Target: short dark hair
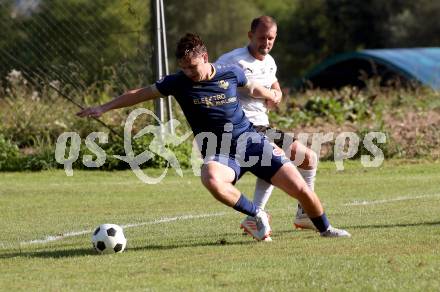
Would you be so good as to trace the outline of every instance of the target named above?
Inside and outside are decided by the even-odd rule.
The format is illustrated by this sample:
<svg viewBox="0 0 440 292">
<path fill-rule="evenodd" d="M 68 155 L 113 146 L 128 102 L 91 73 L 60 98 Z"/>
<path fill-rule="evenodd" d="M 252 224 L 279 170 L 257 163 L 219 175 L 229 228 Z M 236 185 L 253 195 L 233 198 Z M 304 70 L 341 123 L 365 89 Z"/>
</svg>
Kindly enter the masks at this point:
<svg viewBox="0 0 440 292">
<path fill-rule="evenodd" d="M 177 59 L 179 60 L 184 58 L 185 57 L 193 55 L 197 55 L 208 52 L 206 46 L 200 37 L 196 34 L 190 33 L 186 33 L 178 42 L 175 54 Z"/>
<path fill-rule="evenodd" d="M 251 23 L 251 32 L 255 32 L 258 26 L 261 24 L 267 27 L 272 27 L 273 25 L 277 25 L 276 21 L 273 17 L 269 16 L 260 16 L 260 17 L 253 19 Z"/>
</svg>

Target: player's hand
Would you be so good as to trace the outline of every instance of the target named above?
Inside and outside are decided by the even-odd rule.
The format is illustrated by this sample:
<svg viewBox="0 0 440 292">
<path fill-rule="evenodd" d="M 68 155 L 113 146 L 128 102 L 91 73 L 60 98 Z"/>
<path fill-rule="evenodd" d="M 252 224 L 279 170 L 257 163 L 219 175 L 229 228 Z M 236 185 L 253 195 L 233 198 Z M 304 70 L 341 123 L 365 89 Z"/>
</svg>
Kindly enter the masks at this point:
<svg viewBox="0 0 440 292">
<path fill-rule="evenodd" d="M 272 109 L 276 108 L 278 105 L 278 103 L 276 103 L 271 100 L 266 100 L 266 106 L 269 110 Z"/>
<path fill-rule="evenodd" d="M 277 90 L 273 89 L 270 90 L 273 95 L 269 100 L 270 101 L 276 105 L 280 103 L 281 101 L 282 94 Z"/>
<path fill-rule="evenodd" d="M 84 109 L 77 113 L 76 114 L 77 116 L 82 117 L 90 117 L 97 118 L 101 116 L 105 111 L 104 110 L 101 106 L 95 106 L 97 107 L 92 107 Z"/>
</svg>

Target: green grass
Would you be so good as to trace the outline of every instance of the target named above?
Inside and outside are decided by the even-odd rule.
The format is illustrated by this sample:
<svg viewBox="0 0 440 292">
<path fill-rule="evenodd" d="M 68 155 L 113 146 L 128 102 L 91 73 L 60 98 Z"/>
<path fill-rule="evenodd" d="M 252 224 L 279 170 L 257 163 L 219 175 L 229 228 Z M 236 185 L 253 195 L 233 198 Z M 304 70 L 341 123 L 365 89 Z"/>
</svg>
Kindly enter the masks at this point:
<svg viewBox="0 0 440 292">
<path fill-rule="evenodd" d="M 156 185 L 144 185 L 130 172 L 75 171 L 73 177 L 67 177 L 61 170 L 35 173 L 0 173 L 0 290 L 41 290 L 48 291 L 71 290 L 121 290 L 248 291 L 263 290 L 268 291 L 353 290 L 357 291 L 388 290 L 440 290 L 440 253 L 440 164 L 431 162 L 414 163 L 389 160 L 381 169 L 363 169 L 357 161 L 348 163 L 344 172 L 337 172 L 333 163 L 321 163 L 316 188 L 333 225 L 348 229 L 354 236 L 350 239 L 333 239 L 321 238 L 313 231 L 295 231 L 292 227 L 292 217 L 296 208 L 295 201 L 278 191 L 274 193 L 267 207 L 273 216 L 273 243 L 255 242 L 249 237 L 242 235 L 238 227 L 242 216 L 214 200 L 189 170 L 181 179 L 170 170 L 163 183 Z M 128 240 L 128 248 L 123 254 L 103 256 L 96 255 L 91 248 L 90 234 L 66 237 L 60 240 L 43 243 L 28 243 L 33 240 L 75 231 L 91 230 L 101 223 L 146 223 L 139 226 L 124 229 Z M 239 188 L 251 197 L 255 178 L 248 174 L 238 184 Z M 208 214 L 203 218 L 169 220 L 161 223 L 156 219 L 199 214 Z M 159 175 L 161 170 L 148 170 L 149 175 Z M 362 201 L 371 202 L 363 205 L 349 204 Z"/>
</svg>

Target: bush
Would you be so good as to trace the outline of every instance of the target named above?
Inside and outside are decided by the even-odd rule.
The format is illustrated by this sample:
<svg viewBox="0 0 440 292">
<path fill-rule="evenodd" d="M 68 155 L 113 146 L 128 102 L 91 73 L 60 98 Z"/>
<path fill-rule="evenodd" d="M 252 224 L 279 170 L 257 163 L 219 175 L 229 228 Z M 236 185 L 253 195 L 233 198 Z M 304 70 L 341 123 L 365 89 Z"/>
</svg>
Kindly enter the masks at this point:
<svg viewBox="0 0 440 292">
<path fill-rule="evenodd" d="M 18 146 L 14 144 L 10 141 L 5 138 L 3 134 L 0 134 L 0 170 L 7 170 L 8 167 L 12 164 L 14 164 L 14 161 L 18 158 L 20 154 Z"/>
<path fill-rule="evenodd" d="M 272 125 L 290 132 L 341 132 L 345 130 L 357 132 L 362 140 L 367 130 L 376 129 L 387 134 L 387 144 L 377 144 L 387 157 L 417 158 L 422 157 L 440 157 L 439 136 L 437 126 L 440 121 L 440 94 L 426 88 L 384 88 L 372 83 L 362 90 L 352 87 L 346 87 L 339 90 L 325 91 L 318 89 L 295 93 L 295 98 L 284 97 L 284 102 L 278 109 L 269 113 Z M 69 102 L 51 87 L 42 85 L 38 86 L 24 79 L 20 72 L 14 71 L 6 78 L 7 82 L 0 90 L 0 170 L 35 170 L 64 167 L 55 161 L 54 153 L 56 140 L 62 132 L 71 131 L 76 132 L 84 139 L 89 133 L 98 131 L 109 132 L 108 128 L 94 120 L 75 117 L 78 107 Z M 93 84 L 80 93 L 67 87 L 59 89 L 70 92 L 68 96 L 85 105 L 107 102 L 116 91 L 110 80 L 108 84 Z M 99 169 L 113 170 L 118 169 L 126 169 L 130 166 L 112 155 L 126 155 L 121 139 L 110 133 L 109 143 L 101 145 L 107 155 L 106 163 Z M 131 109 L 127 108 L 104 115 L 101 120 L 117 133 L 122 133 L 125 120 Z M 192 141 L 188 140 L 178 146 L 166 146 L 175 154 L 182 168 L 191 166 Z M 138 154 L 149 148 L 152 136 L 144 136 L 132 141 L 134 152 Z M 151 159 L 140 167 L 167 167 L 167 160 L 155 154 Z M 137 132 L 146 125 L 154 122 L 150 117 L 142 116 L 136 122 L 132 131 Z M 80 158 L 73 166 L 77 169 L 86 168 L 82 163 L 82 156 L 91 152 L 82 144 Z M 180 108 L 174 103 L 175 119 L 184 120 Z M 179 134 L 186 133 L 190 128 L 184 123 L 178 130 Z M 332 158 L 331 145 L 327 145 L 326 159 Z M 55 82 L 51 85 L 57 88 L 61 85 Z M 361 149 L 358 156 L 365 153 L 366 149 Z M 152 108 L 152 103 L 147 103 L 148 107 Z"/>
<path fill-rule="evenodd" d="M 122 139 L 110 136 L 108 143 L 98 145 L 106 152 L 106 160 L 104 164 L 97 169 L 108 170 L 120 170 L 131 169 L 128 163 L 113 156 L 115 155 L 126 156 L 126 155 Z M 177 159 L 181 168 L 187 168 L 191 167 L 191 158 L 192 144 L 189 138 L 181 144 L 177 146 L 167 145 L 166 148 L 173 152 Z M 149 149 L 153 136 L 151 135 L 146 135 L 138 139 L 132 140 L 132 147 L 134 155 L 138 155 L 146 150 L 152 151 Z M 154 152 L 151 159 L 139 166 L 142 168 L 163 168 L 168 166 L 168 161 Z M 92 170 L 95 168 L 87 168 L 82 162 L 82 157 L 85 155 L 92 155 L 93 159 L 97 158 L 83 143 L 81 146 L 79 156 L 77 161 L 73 163 L 73 169 L 87 169 Z M 63 167 L 62 165 L 58 164 L 58 167 Z M 52 154 L 55 152 L 53 149 Z"/>
</svg>

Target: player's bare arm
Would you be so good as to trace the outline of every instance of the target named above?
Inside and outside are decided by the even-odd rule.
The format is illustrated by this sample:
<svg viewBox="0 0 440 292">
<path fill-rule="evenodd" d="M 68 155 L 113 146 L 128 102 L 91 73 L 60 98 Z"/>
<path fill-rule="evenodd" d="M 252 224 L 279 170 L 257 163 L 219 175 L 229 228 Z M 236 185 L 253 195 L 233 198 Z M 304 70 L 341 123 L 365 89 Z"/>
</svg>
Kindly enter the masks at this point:
<svg viewBox="0 0 440 292">
<path fill-rule="evenodd" d="M 250 95 L 255 98 L 260 98 L 265 99 L 275 104 L 277 104 L 281 101 L 282 95 L 282 94 L 278 84 L 278 89 L 274 88 L 272 88 L 268 89 L 254 82 L 248 82 L 248 83 L 245 87 L 247 90 L 249 95 Z"/>
<path fill-rule="evenodd" d="M 282 99 L 282 93 L 279 82 L 277 81 L 272 84 L 271 89 L 274 90 L 278 91 Z M 276 103 L 270 100 L 266 100 L 266 106 L 269 110 L 270 109 L 276 108 L 279 103 Z"/>
<path fill-rule="evenodd" d="M 109 102 L 102 105 L 91 107 L 84 109 L 76 114 L 80 117 L 99 117 L 106 112 L 115 109 L 127 107 L 146 101 L 151 100 L 157 98 L 161 96 L 155 85 L 151 85 L 143 88 L 134 89 L 127 92 L 121 95 Z"/>
</svg>

